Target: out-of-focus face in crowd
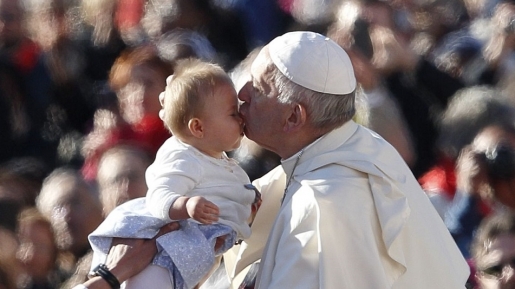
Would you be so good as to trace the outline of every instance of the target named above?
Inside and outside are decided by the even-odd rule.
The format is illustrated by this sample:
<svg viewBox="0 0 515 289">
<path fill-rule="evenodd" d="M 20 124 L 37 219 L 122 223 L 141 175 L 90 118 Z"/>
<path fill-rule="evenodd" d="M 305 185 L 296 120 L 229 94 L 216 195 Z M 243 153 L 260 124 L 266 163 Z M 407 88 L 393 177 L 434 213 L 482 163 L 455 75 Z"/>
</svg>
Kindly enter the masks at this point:
<svg viewBox="0 0 515 289">
<path fill-rule="evenodd" d="M 51 222 L 56 235 L 56 241 L 59 248 L 64 251 L 68 251 L 78 258 L 89 250 L 88 235 L 95 229 L 96 229 L 103 219 L 100 202 L 96 194 L 93 190 L 81 177 L 78 173 L 59 169 L 46 178 L 39 197 L 37 203 L 39 209 Z"/>
<path fill-rule="evenodd" d="M 16 44 L 23 35 L 22 30 L 22 20 L 23 14 L 20 6 L 17 0 L 0 0 L 0 46 L 11 46 Z"/>
<path fill-rule="evenodd" d="M 504 289 L 515 288 L 515 234 L 503 234 L 494 239 L 489 245 L 489 252 L 482 258 L 482 262 L 484 262 L 485 270 L 482 274 L 480 281 L 481 288 L 486 289 Z"/>
<path fill-rule="evenodd" d="M 512 212 L 504 212 L 489 217 L 482 222 L 475 237 L 474 243 L 472 249 L 477 270 L 476 276 L 480 289 L 508 289 L 515 288 L 515 214 Z"/>
<path fill-rule="evenodd" d="M 474 150 L 479 152 L 482 159 L 480 163 L 480 167 L 484 172 L 488 186 L 487 189 L 492 199 L 515 211 L 515 131 L 507 131 L 496 125 L 488 127 L 481 131 L 475 139 L 473 143 Z"/>
<path fill-rule="evenodd" d="M 158 98 L 159 94 L 165 89 L 166 79 L 172 72 L 172 68 L 171 64 L 165 62 L 158 57 L 156 48 L 149 46 L 143 46 L 135 49 L 125 51 L 116 61 L 111 69 L 110 78 L 110 82 L 112 87 L 116 93 L 119 101 L 121 115 L 125 121 L 131 124 L 136 124 L 140 122 L 144 116 L 153 116 L 157 118 L 161 107 Z"/>
<path fill-rule="evenodd" d="M 110 212 L 117 206 L 129 200 L 140 197 L 145 197 L 147 190 L 147 186 L 145 180 L 145 173 L 146 169 L 150 164 L 150 158 L 146 155 L 144 151 L 134 147 L 126 146 L 118 146 L 106 151 L 101 159 L 98 170 L 97 179 L 104 215 L 106 215 Z"/>
<path fill-rule="evenodd" d="M 54 236 L 53 230 L 49 221 L 45 218 L 34 208 L 29 208 L 21 213 L 18 226 L 18 235 L 19 245 L 16 256 L 20 260 L 27 275 L 36 283 L 42 283 L 46 281 L 50 273 L 54 270 L 57 258 L 58 252 Z"/>
</svg>

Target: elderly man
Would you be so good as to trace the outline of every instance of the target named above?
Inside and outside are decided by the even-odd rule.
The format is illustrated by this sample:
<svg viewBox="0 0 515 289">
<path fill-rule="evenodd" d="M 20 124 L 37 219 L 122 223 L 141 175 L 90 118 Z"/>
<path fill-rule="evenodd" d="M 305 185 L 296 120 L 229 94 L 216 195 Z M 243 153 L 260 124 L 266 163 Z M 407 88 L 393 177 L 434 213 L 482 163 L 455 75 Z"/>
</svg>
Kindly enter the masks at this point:
<svg viewBox="0 0 515 289">
<path fill-rule="evenodd" d="M 291 32 L 277 38 L 263 48 L 251 66 L 251 81 L 242 88 L 239 97 L 243 102 L 240 111 L 245 121 L 245 134 L 260 145 L 282 156 L 281 165 L 254 183 L 262 193 L 263 202 L 252 224 L 253 235 L 231 254 L 224 255 L 231 277 L 259 259 L 260 265 L 256 287 L 265 289 L 278 288 L 432 288 L 463 288 L 469 274 L 469 268 L 438 214 L 395 149 L 376 134 L 353 122 L 356 82 L 352 66 L 346 52 L 334 42 L 322 35 L 310 32 Z M 121 268 L 114 266 L 113 271 Z M 234 266 L 232 260 L 238 260 Z"/>
<path fill-rule="evenodd" d="M 239 261 L 233 274 L 261 258 L 256 288 L 463 288 L 469 275 L 469 269 L 445 226 L 406 165 L 394 148 L 376 134 L 353 122 L 356 83 L 351 63 L 345 51 L 329 39 L 319 34 L 308 32 L 292 32 L 279 37 L 263 48 L 251 66 L 251 80 L 240 92 L 239 97 L 243 102 L 240 111 L 245 121 L 245 134 L 251 139 L 282 157 L 282 165 L 255 182 L 263 197 L 263 203 L 253 223 L 253 234 L 241 247 L 237 257 Z"/>
</svg>

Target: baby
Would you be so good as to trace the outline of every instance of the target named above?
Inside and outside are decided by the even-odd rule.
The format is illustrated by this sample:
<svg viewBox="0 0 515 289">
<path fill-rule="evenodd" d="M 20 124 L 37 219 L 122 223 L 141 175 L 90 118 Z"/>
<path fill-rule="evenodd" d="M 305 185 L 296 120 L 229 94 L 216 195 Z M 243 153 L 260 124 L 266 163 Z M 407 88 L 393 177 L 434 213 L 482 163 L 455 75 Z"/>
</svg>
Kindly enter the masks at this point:
<svg viewBox="0 0 515 289">
<path fill-rule="evenodd" d="M 89 237 L 94 253 L 92 272 L 103 274 L 102 265 L 110 248 L 113 237 L 134 238 L 153 238 L 164 224 L 174 221 L 180 221 L 181 229 L 164 235 L 157 239 L 158 252 L 151 265 L 142 272 L 121 285 L 126 288 L 194 288 L 213 266 L 215 257 L 227 251 L 238 240 L 249 237 L 251 232 L 249 224 L 251 212 L 255 212 L 260 201 L 259 193 L 255 190 L 243 169 L 224 152 L 238 148 L 243 135 L 243 122 L 238 112 L 237 94 L 229 76 L 217 65 L 194 59 L 179 61 L 173 75 L 167 79 L 167 87 L 160 97 L 164 107 L 160 114 L 166 126 L 174 134 L 160 148 L 153 163 L 146 171 L 147 192 L 146 197 L 129 201 L 117 207 Z"/>
</svg>

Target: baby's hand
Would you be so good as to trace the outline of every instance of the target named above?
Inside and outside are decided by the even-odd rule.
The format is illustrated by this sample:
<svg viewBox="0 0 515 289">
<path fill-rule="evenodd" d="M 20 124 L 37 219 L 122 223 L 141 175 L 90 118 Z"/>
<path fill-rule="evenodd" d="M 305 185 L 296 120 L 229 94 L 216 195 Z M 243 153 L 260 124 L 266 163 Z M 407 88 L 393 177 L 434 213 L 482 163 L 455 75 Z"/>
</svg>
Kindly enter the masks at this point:
<svg viewBox="0 0 515 289">
<path fill-rule="evenodd" d="M 219 212 L 219 208 L 213 203 L 199 196 L 189 198 L 186 204 L 186 208 L 189 216 L 195 220 L 203 224 L 211 224 L 214 222 L 218 221 Z"/>
<path fill-rule="evenodd" d="M 222 235 L 224 236 L 217 237 L 215 242 L 214 251 L 217 252 L 221 249 L 225 242 L 225 240 L 227 237 L 227 235 Z"/>
<path fill-rule="evenodd" d="M 246 189 L 253 190 L 255 194 L 255 197 L 253 202 L 251 205 L 251 214 L 248 221 L 249 225 L 251 225 L 258 210 L 261 205 L 262 201 L 261 194 L 257 188 L 252 184 L 245 184 L 244 186 Z"/>
</svg>

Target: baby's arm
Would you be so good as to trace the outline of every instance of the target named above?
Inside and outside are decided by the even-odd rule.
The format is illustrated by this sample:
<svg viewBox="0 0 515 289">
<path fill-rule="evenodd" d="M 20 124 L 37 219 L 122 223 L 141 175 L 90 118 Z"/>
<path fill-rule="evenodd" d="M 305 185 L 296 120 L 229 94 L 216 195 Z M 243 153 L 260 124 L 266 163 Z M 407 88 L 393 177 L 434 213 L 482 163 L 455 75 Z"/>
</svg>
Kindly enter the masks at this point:
<svg viewBox="0 0 515 289">
<path fill-rule="evenodd" d="M 146 178 L 148 188 L 146 200 L 149 211 L 155 216 L 169 221 L 174 220 L 181 220 L 191 218 L 203 224 L 209 224 L 218 221 L 219 210 L 216 205 L 202 197 L 191 197 L 190 192 L 201 182 L 202 174 L 202 165 L 196 158 L 186 151 L 177 151 L 170 147 L 164 145 L 156 157 L 156 161 L 147 169 Z"/>
</svg>

